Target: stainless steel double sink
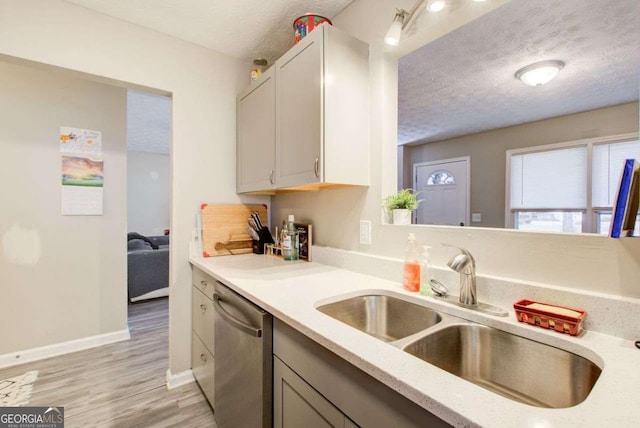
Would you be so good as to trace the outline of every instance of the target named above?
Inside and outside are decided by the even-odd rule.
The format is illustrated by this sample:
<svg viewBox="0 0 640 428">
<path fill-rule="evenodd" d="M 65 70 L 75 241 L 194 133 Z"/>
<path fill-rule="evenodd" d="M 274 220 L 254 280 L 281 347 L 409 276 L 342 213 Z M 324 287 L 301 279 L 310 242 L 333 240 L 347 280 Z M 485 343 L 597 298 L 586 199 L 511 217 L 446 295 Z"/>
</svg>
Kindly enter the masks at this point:
<svg viewBox="0 0 640 428">
<path fill-rule="evenodd" d="M 401 349 L 426 362 L 488 390 L 510 399 L 533 406 L 549 408 L 563 408 L 575 406 L 586 399 L 601 373 L 601 368 L 588 359 L 564 350 L 447 314 L 396 297 L 379 294 L 366 294 L 318 306 L 317 310 L 352 327 Z"/>
</svg>

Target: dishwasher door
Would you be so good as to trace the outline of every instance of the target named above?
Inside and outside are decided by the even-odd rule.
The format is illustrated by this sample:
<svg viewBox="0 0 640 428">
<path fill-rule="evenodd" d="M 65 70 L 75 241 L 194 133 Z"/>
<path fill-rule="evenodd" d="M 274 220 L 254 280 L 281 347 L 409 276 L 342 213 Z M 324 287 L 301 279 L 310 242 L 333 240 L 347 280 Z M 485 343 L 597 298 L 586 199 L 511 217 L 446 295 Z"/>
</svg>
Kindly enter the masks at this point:
<svg viewBox="0 0 640 428">
<path fill-rule="evenodd" d="M 272 319 L 271 315 L 220 283 L 216 281 L 214 296 L 214 412 L 218 428 L 249 428 L 272 427 Z"/>
</svg>

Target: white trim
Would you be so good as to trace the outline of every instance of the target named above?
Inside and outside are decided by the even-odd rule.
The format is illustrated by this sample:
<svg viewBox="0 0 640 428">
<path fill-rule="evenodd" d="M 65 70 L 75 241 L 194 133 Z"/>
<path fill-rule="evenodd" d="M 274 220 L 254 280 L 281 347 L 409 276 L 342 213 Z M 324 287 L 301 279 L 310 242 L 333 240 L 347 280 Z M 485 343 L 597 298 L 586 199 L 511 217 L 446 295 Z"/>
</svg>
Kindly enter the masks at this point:
<svg viewBox="0 0 640 428">
<path fill-rule="evenodd" d="M 412 177 L 413 187 L 417 192 L 417 168 L 419 167 L 458 162 L 465 162 L 466 168 L 466 197 L 465 220 L 465 227 L 471 226 L 471 185 L 470 156 L 464 156 L 462 157 L 451 158 L 439 160 L 414 163 L 413 166 L 413 175 Z M 413 216 L 414 216 L 413 223 L 416 223 L 417 212 L 414 210 Z"/>
<path fill-rule="evenodd" d="M 166 373 L 166 385 L 168 390 L 170 390 L 186 385 L 195 381 L 192 370 L 187 370 L 180 372 L 176 374 L 172 374 L 169 368 Z"/>
<path fill-rule="evenodd" d="M 169 286 L 162 288 L 154 290 L 137 297 L 133 298 L 130 299 L 131 302 L 135 302 L 143 300 L 161 297 L 165 297 L 169 296 Z"/>
<path fill-rule="evenodd" d="M 105 345 L 130 339 L 129 328 L 122 330 L 73 340 L 11 353 L 4 354 L 0 355 L 0 368 L 4 368 L 66 354 Z"/>
</svg>

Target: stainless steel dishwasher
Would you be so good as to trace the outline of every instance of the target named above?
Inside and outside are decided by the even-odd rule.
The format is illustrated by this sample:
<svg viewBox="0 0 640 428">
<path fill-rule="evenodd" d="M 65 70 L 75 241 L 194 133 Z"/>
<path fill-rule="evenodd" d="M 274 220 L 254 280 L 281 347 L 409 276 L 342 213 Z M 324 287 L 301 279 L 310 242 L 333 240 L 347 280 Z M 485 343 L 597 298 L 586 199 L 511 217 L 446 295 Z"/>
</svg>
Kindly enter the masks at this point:
<svg viewBox="0 0 640 428">
<path fill-rule="evenodd" d="M 272 427 L 272 316 L 219 282 L 216 282 L 214 296 L 214 412 L 218 428 L 247 428 Z"/>
</svg>

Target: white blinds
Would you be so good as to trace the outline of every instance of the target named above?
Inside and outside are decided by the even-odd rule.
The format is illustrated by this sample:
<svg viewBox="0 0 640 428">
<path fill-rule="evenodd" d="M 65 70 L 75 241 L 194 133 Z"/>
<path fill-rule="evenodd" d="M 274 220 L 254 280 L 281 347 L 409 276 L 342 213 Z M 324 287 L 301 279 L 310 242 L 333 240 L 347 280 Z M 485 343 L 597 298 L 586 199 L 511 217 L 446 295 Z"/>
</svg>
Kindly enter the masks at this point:
<svg viewBox="0 0 640 428">
<path fill-rule="evenodd" d="M 511 209 L 586 209 L 587 157 L 587 146 L 578 147 L 515 155 L 511 157 L 511 169 L 510 173 L 511 187 Z"/>
<path fill-rule="evenodd" d="M 626 142 L 597 145 L 593 147 L 593 163 L 592 178 L 593 182 L 592 195 L 592 206 L 601 208 L 613 206 L 613 200 L 615 197 L 624 161 L 632 158 L 640 160 L 640 141 L 630 141 Z"/>
</svg>

